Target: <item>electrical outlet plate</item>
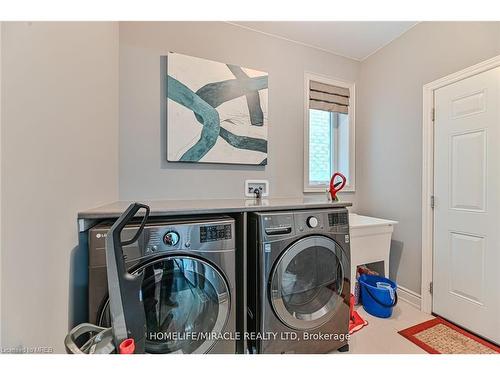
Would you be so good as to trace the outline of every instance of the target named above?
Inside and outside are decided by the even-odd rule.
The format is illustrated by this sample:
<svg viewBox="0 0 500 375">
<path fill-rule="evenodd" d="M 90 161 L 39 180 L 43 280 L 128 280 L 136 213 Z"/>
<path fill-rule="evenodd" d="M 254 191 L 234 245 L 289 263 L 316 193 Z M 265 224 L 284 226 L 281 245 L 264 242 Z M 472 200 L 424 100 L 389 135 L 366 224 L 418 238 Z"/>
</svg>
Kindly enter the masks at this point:
<svg viewBox="0 0 500 375">
<path fill-rule="evenodd" d="M 269 182 L 266 180 L 246 180 L 245 183 L 245 196 L 251 198 L 255 198 L 255 192 L 254 194 L 255 189 L 260 189 L 261 191 L 261 197 L 268 197 L 269 195 Z"/>
</svg>

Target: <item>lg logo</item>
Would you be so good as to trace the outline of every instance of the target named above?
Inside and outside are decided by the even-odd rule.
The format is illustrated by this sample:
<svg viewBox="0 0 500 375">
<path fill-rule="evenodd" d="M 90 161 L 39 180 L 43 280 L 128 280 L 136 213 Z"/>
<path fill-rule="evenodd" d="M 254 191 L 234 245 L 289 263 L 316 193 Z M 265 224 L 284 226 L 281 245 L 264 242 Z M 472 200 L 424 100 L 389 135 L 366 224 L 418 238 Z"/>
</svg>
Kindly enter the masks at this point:
<svg viewBox="0 0 500 375">
<path fill-rule="evenodd" d="M 97 233 L 96 236 L 97 239 L 103 238 L 107 237 L 107 234 L 106 233 L 102 234 L 101 233 Z"/>
</svg>

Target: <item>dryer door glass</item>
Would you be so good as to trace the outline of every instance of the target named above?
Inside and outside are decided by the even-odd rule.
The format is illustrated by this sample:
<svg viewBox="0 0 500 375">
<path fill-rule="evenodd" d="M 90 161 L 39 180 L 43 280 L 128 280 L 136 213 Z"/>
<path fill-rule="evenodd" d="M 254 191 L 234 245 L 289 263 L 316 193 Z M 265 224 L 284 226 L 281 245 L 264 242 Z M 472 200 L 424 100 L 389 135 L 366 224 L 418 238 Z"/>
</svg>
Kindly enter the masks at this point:
<svg viewBox="0 0 500 375">
<path fill-rule="evenodd" d="M 336 242 L 329 238 L 321 236 L 311 236 L 303 239 L 295 243 L 285 251 L 277 261 L 275 265 L 271 280 L 271 299 L 274 310 L 282 322 L 295 329 L 309 329 L 317 327 L 329 320 L 341 303 L 343 299 L 341 295 L 343 287 L 344 271 L 347 267 L 347 261 L 341 249 Z"/>
<path fill-rule="evenodd" d="M 135 270 L 135 273 L 144 272 L 142 293 L 146 317 L 147 334 L 146 339 L 146 353 L 206 353 L 214 345 L 218 334 L 224 330 L 230 311 L 230 297 L 229 288 L 223 276 L 215 267 L 204 261 L 195 258 L 183 256 L 172 256 L 145 263 Z M 109 326 L 109 311 L 107 307 L 101 315 L 104 319 L 101 324 Z"/>
</svg>

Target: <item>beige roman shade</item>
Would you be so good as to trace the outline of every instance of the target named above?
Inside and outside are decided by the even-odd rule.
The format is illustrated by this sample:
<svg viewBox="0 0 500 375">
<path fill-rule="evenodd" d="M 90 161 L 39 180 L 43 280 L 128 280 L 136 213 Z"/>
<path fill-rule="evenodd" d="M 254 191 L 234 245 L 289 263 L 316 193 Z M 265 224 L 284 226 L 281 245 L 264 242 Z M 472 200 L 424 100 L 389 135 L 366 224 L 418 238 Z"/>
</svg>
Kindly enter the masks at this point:
<svg viewBox="0 0 500 375">
<path fill-rule="evenodd" d="M 349 99 L 350 94 L 348 88 L 341 87 L 322 83 L 310 80 L 309 108 L 331 112 L 348 113 Z"/>
</svg>

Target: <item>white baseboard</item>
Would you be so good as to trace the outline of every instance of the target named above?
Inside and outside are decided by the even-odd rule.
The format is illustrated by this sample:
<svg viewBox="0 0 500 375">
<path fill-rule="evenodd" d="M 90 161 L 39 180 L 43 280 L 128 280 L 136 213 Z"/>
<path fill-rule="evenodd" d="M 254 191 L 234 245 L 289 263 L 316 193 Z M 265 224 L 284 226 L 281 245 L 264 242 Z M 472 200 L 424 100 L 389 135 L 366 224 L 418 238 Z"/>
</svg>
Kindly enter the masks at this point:
<svg viewBox="0 0 500 375">
<path fill-rule="evenodd" d="M 406 288 L 398 285 L 397 291 L 398 293 L 398 298 L 406 302 L 420 310 L 421 310 L 421 295 Z"/>
</svg>

